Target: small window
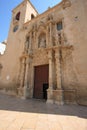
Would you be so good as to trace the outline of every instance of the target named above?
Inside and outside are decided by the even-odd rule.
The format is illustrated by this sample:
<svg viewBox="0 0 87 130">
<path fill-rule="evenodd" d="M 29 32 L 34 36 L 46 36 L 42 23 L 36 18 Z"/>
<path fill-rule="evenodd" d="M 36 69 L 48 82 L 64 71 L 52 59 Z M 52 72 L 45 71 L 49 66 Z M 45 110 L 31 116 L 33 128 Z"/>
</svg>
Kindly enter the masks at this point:
<svg viewBox="0 0 87 130">
<path fill-rule="evenodd" d="M 13 32 L 16 32 L 18 29 L 18 25 L 17 25 L 13 28 Z"/>
<path fill-rule="evenodd" d="M 32 13 L 31 15 L 31 19 L 33 19 L 35 17 Z"/>
<path fill-rule="evenodd" d="M 15 19 L 18 20 L 20 20 L 20 13 L 19 11 L 16 15 Z"/>
<path fill-rule="evenodd" d="M 57 30 L 59 31 L 63 29 L 62 22 L 58 22 L 60 23 L 57 23 Z"/>
</svg>

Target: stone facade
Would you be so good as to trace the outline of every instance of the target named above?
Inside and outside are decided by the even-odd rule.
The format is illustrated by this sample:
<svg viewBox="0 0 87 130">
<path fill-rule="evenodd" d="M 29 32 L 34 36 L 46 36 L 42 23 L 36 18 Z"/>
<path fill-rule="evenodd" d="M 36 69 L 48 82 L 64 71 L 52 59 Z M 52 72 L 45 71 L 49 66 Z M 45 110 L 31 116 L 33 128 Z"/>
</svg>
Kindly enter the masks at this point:
<svg viewBox="0 0 87 130">
<path fill-rule="evenodd" d="M 44 13 L 39 15 L 35 8 L 33 6 L 28 0 L 25 0 L 13 10 L 13 14 L 8 37 L 7 42 L 7 48 L 4 55 L 0 57 L 0 81 L 1 91 L 6 92 L 10 94 L 14 94 L 25 99 L 28 98 L 33 98 L 34 89 L 35 73 L 35 66 L 45 65 L 49 64 L 49 80 L 48 84 L 49 86 L 47 90 L 47 103 L 65 104 L 75 103 L 87 105 L 87 66 L 86 56 L 87 54 L 86 50 L 87 44 L 87 40 L 86 36 L 87 30 L 86 24 L 87 16 L 86 14 L 87 8 L 86 9 L 87 1 L 85 0 L 64 0 L 54 7 L 49 9 Z"/>
</svg>

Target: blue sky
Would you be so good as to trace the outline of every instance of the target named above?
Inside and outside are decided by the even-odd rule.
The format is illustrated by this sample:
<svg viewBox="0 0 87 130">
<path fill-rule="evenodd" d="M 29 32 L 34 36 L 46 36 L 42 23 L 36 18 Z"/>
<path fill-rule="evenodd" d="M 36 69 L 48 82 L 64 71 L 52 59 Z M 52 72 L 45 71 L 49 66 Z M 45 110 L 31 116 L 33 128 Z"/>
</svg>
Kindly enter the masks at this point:
<svg viewBox="0 0 87 130">
<path fill-rule="evenodd" d="M 0 43 L 6 39 L 7 39 L 9 29 L 11 18 L 13 8 L 14 8 L 24 0 L 0 0 Z M 31 2 L 35 7 L 40 14 L 46 10 L 49 8 L 47 7 L 52 7 L 59 3 L 61 0 L 30 0 Z"/>
</svg>

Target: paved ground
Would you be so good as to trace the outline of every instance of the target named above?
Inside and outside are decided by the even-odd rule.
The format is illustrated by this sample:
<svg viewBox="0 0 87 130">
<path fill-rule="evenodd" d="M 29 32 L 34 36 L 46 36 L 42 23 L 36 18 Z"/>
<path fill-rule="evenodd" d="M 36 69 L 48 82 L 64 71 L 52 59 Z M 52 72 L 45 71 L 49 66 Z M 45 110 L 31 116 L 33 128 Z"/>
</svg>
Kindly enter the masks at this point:
<svg viewBox="0 0 87 130">
<path fill-rule="evenodd" d="M 0 95 L 0 130 L 87 130 L 87 107 L 83 106 L 79 106 L 69 105 L 71 106 L 66 105 L 62 106 L 52 105 L 51 104 L 49 105 L 42 101 L 32 100 L 24 100 L 18 99 L 14 97 L 8 96 L 1 94 Z"/>
</svg>

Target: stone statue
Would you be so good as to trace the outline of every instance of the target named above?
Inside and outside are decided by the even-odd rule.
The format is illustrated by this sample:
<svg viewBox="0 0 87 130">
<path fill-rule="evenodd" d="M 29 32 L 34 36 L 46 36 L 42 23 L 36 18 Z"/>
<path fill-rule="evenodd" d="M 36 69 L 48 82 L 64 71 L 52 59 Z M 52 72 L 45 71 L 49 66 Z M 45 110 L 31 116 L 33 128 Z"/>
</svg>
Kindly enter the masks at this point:
<svg viewBox="0 0 87 130">
<path fill-rule="evenodd" d="M 40 40 L 39 47 L 41 48 L 45 48 L 46 46 L 46 40 L 43 36 Z"/>
</svg>

